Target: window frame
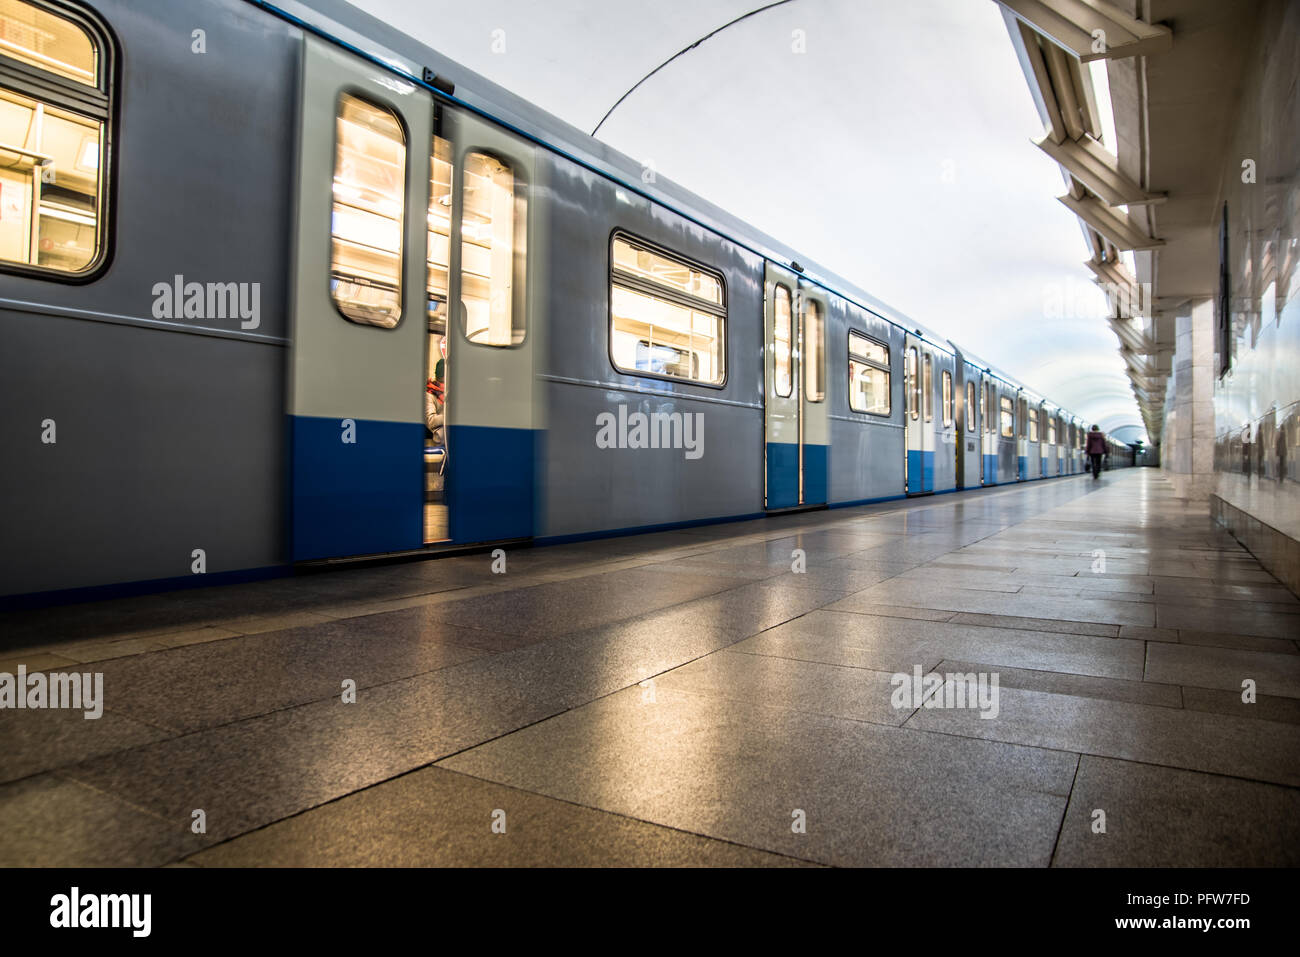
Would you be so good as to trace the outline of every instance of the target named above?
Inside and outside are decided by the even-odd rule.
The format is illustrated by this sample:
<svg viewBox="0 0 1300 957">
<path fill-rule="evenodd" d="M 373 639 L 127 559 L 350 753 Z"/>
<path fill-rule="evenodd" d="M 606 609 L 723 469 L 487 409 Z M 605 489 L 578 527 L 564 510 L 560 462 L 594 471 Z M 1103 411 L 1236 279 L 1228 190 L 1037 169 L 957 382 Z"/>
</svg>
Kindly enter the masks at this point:
<svg viewBox="0 0 1300 957">
<path fill-rule="evenodd" d="M 1040 439 L 1040 409 L 1031 403 L 1028 407 L 1027 428 L 1027 436 L 1030 442 L 1035 443 L 1039 443 Z"/>
<path fill-rule="evenodd" d="M 887 419 L 892 417 L 892 380 L 893 372 L 891 362 L 892 357 L 889 345 L 863 332 L 849 328 L 846 337 L 846 368 L 848 388 L 848 405 L 850 412 L 861 415 L 867 415 Z M 875 412 L 856 409 L 853 405 L 853 381 L 852 362 L 858 362 L 886 374 L 886 412 Z M 857 336 L 865 341 L 876 345 L 884 349 L 886 359 L 883 363 L 852 353 L 852 336 Z"/>
<path fill-rule="evenodd" d="M 10 275 L 71 285 L 82 285 L 98 280 L 111 265 L 115 255 L 115 242 L 117 179 L 115 175 L 115 131 L 120 121 L 120 49 L 116 36 L 102 16 L 88 5 L 61 0 L 22 0 L 27 4 L 74 24 L 86 33 L 97 56 L 97 83 L 83 84 L 0 53 L 0 85 L 16 94 L 103 123 L 103 142 L 99 162 L 96 252 L 83 271 L 70 272 L 49 267 L 0 259 L 0 275 Z"/>
<path fill-rule="evenodd" d="M 333 226 L 334 204 L 332 182 L 329 201 L 330 227 L 325 237 L 327 248 L 325 283 L 325 293 L 338 315 L 351 325 L 391 332 L 399 328 L 405 320 L 408 312 L 406 301 L 407 285 L 405 273 L 407 264 L 410 205 L 410 185 L 412 144 L 410 130 L 400 109 L 396 106 L 374 98 L 370 93 L 354 85 L 341 87 L 336 95 L 332 121 L 333 133 L 331 140 L 333 149 L 331 169 L 336 171 L 340 152 L 339 123 L 344 98 L 348 97 L 390 114 L 396 121 L 402 133 L 404 154 L 402 189 L 403 210 L 399 228 L 400 246 L 398 257 L 398 319 L 392 326 L 384 326 L 355 319 L 343 312 L 331 286 L 334 267 L 334 249 L 336 238 Z M 426 285 L 423 281 L 420 285 L 423 322 L 427 323 L 427 298 Z"/>
<path fill-rule="evenodd" d="M 776 281 L 773 286 L 773 397 L 783 399 L 793 398 L 798 387 L 795 374 L 795 334 L 796 312 L 795 293 L 786 282 Z M 780 291 L 784 291 L 788 307 L 788 335 L 785 341 L 784 356 L 777 348 L 779 341 L 776 336 L 777 306 Z M 779 365 L 777 361 L 784 357 L 786 376 L 786 391 L 782 392 L 779 385 Z"/>
<path fill-rule="evenodd" d="M 922 356 L 922 371 L 921 375 L 922 389 L 923 416 L 926 424 L 934 421 L 933 399 L 933 356 L 927 351 Z"/>
<path fill-rule="evenodd" d="M 460 242 L 451 244 L 456 247 L 457 263 L 460 268 L 456 277 L 458 298 L 463 300 L 464 282 L 464 194 L 466 186 L 466 163 L 471 156 L 477 155 L 491 159 L 510 170 L 513 180 L 513 227 L 511 257 L 512 298 L 511 305 L 511 330 L 513 338 L 516 310 L 522 317 L 523 334 L 519 340 L 504 344 L 472 341 L 468 336 L 467 317 L 464 323 L 454 316 L 449 301 L 448 324 L 456 323 L 466 345 L 498 350 L 523 348 L 528 341 L 530 323 L 528 313 L 529 229 L 532 213 L 528 193 L 530 182 L 526 163 L 513 154 L 492 147 L 469 144 L 457 153 L 454 139 L 453 145 L 452 160 L 452 209 L 457 213 L 452 221 L 453 235 L 459 235 Z M 522 268 L 518 260 L 521 245 L 524 249 Z M 451 274 L 451 248 L 449 248 L 449 294 Z M 524 216 L 520 216 L 519 205 L 524 205 Z M 455 189 L 459 179 L 460 191 Z M 435 129 L 435 135 L 442 135 Z"/>
<path fill-rule="evenodd" d="M 955 397 L 954 380 L 951 371 L 942 368 L 941 373 L 941 412 L 942 426 L 946 429 L 955 426 Z"/>
<path fill-rule="evenodd" d="M 826 401 L 826 338 L 827 310 L 824 303 L 818 297 L 808 296 L 801 296 L 800 325 L 801 340 L 800 363 L 803 382 L 803 400 L 809 404 L 819 404 Z M 809 342 L 809 324 L 808 317 L 814 308 L 818 315 L 817 363 L 810 362 L 807 353 L 811 351 L 807 346 Z M 815 370 L 820 393 L 815 396 L 809 394 L 810 381 L 809 376 L 810 370 Z"/>
<path fill-rule="evenodd" d="M 999 390 L 999 417 L 998 434 L 1000 439 L 1016 439 L 1015 425 L 1015 401 L 1013 397 Z M 1010 426 L 1004 427 L 1002 415 L 1008 415 L 1010 419 Z"/>
<path fill-rule="evenodd" d="M 976 414 L 975 410 L 977 385 L 974 379 L 966 379 L 966 386 L 965 407 L 966 433 L 974 433 L 977 431 L 976 422 Z"/>
<path fill-rule="evenodd" d="M 907 413 L 913 421 L 919 420 L 921 399 L 920 390 L 920 353 L 917 345 L 912 345 L 905 350 L 905 367 L 904 371 Z"/>
<path fill-rule="evenodd" d="M 607 305 L 605 329 L 606 333 L 607 355 L 611 367 L 617 374 L 663 381 L 723 391 L 729 382 L 731 368 L 730 355 L 730 338 L 729 289 L 726 277 L 722 270 L 670 249 L 621 227 L 615 227 L 610 233 L 607 245 L 606 300 Z M 722 363 L 722 379 L 716 383 L 640 370 L 625 370 L 618 365 L 613 356 L 613 288 L 615 284 L 614 245 L 619 238 L 712 276 L 719 281 L 722 300 L 721 304 L 706 304 L 714 308 L 703 310 L 713 312 L 718 319 L 721 344 L 718 354 Z M 625 282 L 624 287 L 653 296 L 652 288 L 671 293 L 666 287 L 657 287 L 652 283 L 645 283 L 646 289 L 633 282 Z M 667 294 L 666 300 L 690 308 L 703 300 L 681 301 Z M 794 305 L 792 300 L 792 323 Z M 690 298 L 682 295 L 683 300 Z"/>
</svg>

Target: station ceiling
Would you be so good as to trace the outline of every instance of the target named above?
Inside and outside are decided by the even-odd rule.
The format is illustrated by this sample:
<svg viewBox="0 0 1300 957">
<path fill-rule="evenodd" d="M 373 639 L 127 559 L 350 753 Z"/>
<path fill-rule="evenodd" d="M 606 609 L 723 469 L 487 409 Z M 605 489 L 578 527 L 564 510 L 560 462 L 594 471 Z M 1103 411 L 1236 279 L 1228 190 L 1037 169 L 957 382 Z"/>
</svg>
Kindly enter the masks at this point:
<svg viewBox="0 0 1300 957">
<path fill-rule="evenodd" d="M 1009 6 L 990 0 L 657 0 L 656 4 L 602 0 L 478 0 L 473 5 L 449 0 L 350 0 L 353 4 L 599 139 L 767 232 L 1075 412 L 1128 440 L 1159 430 L 1161 418 L 1139 402 L 1164 387 L 1153 379 L 1136 391 L 1132 353 L 1106 318 L 1112 306 L 1083 262 L 1097 257 L 1095 240 L 1074 210 L 1060 202 L 1064 166 L 1035 144 L 1046 132 L 1041 97 L 1024 68 L 1024 44 Z M 1123 140 L 1126 103 L 1120 102 L 1112 140 Z M 1014 0 L 1030 8 L 1085 0 Z"/>
</svg>

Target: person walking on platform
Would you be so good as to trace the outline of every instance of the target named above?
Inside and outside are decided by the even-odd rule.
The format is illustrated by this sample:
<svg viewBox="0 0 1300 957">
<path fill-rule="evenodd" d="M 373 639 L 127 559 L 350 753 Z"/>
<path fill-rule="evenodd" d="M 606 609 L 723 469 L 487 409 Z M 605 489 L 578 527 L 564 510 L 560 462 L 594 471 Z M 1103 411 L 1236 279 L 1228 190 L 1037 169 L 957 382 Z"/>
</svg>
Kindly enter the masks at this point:
<svg viewBox="0 0 1300 957">
<path fill-rule="evenodd" d="M 1087 434 L 1085 451 L 1089 457 L 1094 480 L 1099 479 L 1102 467 L 1102 458 L 1107 450 L 1105 434 L 1099 429 L 1098 425 L 1093 424 Z"/>
</svg>

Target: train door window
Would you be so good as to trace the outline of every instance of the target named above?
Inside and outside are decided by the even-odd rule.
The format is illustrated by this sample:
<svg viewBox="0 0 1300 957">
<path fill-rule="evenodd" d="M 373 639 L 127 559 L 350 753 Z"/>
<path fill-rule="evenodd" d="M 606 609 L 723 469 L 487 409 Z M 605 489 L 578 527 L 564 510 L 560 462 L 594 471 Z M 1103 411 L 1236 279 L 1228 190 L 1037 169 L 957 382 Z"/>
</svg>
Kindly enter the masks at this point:
<svg viewBox="0 0 1300 957">
<path fill-rule="evenodd" d="M 969 432 L 976 432 L 976 427 L 975 408 L 976 404 L 976 383 L 972 380 L 968 380 L 966 386 L 966 395 L 965 410 L 966 430 Z"/>
<path fill-rule="evenodd" d="M 789 397 L 792 393 L 793 343 L 791 292 L 786 286 L 778 284 L 775 288 L 774 297 L 774 389 L 777 397 Z"/>
<path fill-rule="evenodd" d="M 430 323 L 440 322 L 445 333 L 445 325 L 448 309 L 452 192 L 452 166 L 451 145 L 447 139 L 434 135 L 432 142 L 430 165 L 430 199 L 428 213 L 427 291 L 428 315 Z"/>
<path fill-rule="evenodd" d="M 1030 408 L 1028 411 L 1028 422 L 1029 440 L 1032 442 L 1038 442 L 1039 438 L 1039 412 L 1037 408 Z"/>
<path fill-rule="evenodd" d="M 102 265 L 106 255 L 105 208 L 107 193 L 111 75 L 111 48 L 106 36 L 87 16 L 35 0 L 0 0 L 0 263 L 18 270 L 84 276 Z"/>
<path fill-rule="evenodd" d="M 1002 437 L 1009 438 L 1014 437 L 1014 407 L 1012 397 L 1004 395 L 1000 399 L 1000 433 Z"/>
<path fill-rule="evenodd" d="M 1053 446 L 1058 445 L 1058 426 L 1056 416 L 1050 416 L 1048 426 L 1048 443 Z"/>
<path fill-rule="evenodd" d="M 912 419 L 916 420 L 919 416 L 920 409 L 919 354 L 916 347 L 912 347 L 907 351 L 905 361 L 905 390 L 907 395 L 908 410 Z"/>
<path fill-rule="evenodd" d="M 725 293 L 722 277 L 617 233 L 612 245 L 610 354 L 614 367 L 621 372 L 670 378 L 710 385 L 721 385 L 725 379 Z M 790 396 L 790 291 L 778 285 L 776 305 L 779 331 L 781 294 L 784 289 L 787 362 L 785 395 Z"/>
<path fill-rule="evenodd" d="M 853 411 L 871 414 L 888 416 L 891 410 L 889 352 L 887 347 L 850 330 L 848 337 L 849 405 Z"/>
<path fill-rule="evenodd" d="M 932 358 L 928 353 L 923 356 L 923 373 L 922 396 L 924 416 L 924 420 L 928 422 L 933 420 L 933 403 Z"/>
<path fill-rule="evenodd" d="M 947 428 L 952 426 L 954 421 L 954 396 L 952 374 L 944 369 L 941 374 L 942 391 L 941 402 L 941 411 L 943 426 Z"/>
<path fill-rule="evenodd" d="M 357 323 L 393 329 L 401 318 L 401 277 L 404 241 L 403 232 L 407 148 L 403 126 L 393 111 L 345 93 L 340 98 L 336 121 L 336 144 L 332 220 L 331 295 L 342 316 Z"/>
<path fill-rule="evenodd" d="M 517 188 L 515 173 L 509 165 L 486 153 L 470 152 L 464 160 L 461 223 L 461 326 L 467 341 L 479 345 L 506 347 L 522 343 L 525 335 L 523 309 L 516 307 L 516 286 L 522 287 L 522 239 L 525 211 L 522 191 Z"/>
<path fill-rule="evenodd" d="M 806 400 L 814 403 L 823 401 L 825 397 L 824 374 L 824 324 L 821 305 L 819 301 L 810 298 L 805 300 L 804 323 L 803 331 L 805 348 L 803 355 L 803 365 Z"/>
<path fill-rule="evenodd" d="M 985 387 L 981 395 L 981 417 L 985 433 L 992 435 L 994 431 L 993 413 L 994 403 L 994 386 L 990 381 Z"/>
</svg>

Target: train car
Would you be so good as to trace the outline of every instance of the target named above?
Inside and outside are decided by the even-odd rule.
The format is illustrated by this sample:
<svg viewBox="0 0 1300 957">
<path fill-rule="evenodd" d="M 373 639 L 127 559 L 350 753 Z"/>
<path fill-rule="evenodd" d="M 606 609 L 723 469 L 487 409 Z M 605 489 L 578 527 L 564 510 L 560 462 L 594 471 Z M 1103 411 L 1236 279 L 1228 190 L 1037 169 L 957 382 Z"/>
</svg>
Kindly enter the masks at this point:
<svg viewBox="0 0 1300 957">
<path fill-rule="evenodd" d="M 0 595 L 16 603 L 58 601 L 289 573 L 299 566 L 376 557 L 417 557 L 500 543 L 551 542 L 1003 484 L 1016 478 L 1016 400 L 1024 387 L 788 247 L 669 182 L 643 183 L 641 166 L 341 0 L 7 0 L 0 8 L 6 51 L 0 58 L 0 219 L 0 392 L 7 460 L 0 487 L 11 504 L 0 562 Z"/>
</svg>

